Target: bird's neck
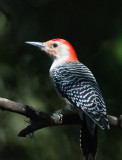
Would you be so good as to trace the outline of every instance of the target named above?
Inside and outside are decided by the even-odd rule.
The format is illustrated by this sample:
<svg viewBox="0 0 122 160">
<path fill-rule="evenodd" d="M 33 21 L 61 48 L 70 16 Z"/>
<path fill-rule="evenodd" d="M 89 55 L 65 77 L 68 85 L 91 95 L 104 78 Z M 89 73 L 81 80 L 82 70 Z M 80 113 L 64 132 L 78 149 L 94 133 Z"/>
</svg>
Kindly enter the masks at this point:
<svg viewBox="0 0 122 160">
<path fill-rule="evenodd" d="M 58 54 L 56 58 L 54 60 L 50 69 L 50 74 L 52 72 L 54 68 L 64 64 L 68 62 L 77 61 L 78 61 L 77 56 L 74 50 L 72 49 L 69 53 L 69 50 L 65 50 L 65 55 L 64 53 L 60 54 Z"/>
<path fill-rule="evenodd" d="M 52 64 L 50 68 L 50 74 L 53 70 L 53 69 L 65 63 L 65 61 L 61 59 L 55 59 Z"/>
<path fill-rule="evenodd" d="M 54 68 L 55 68 L 68 62 L 78 61 L 78 59 L 71 59 L 71 60 L 69 59 L 65 59 L 61 58 L 63 59 L 55 59 L 52 64 L 50 68 L 50 74 L 52 72 Z"/>
</svg>

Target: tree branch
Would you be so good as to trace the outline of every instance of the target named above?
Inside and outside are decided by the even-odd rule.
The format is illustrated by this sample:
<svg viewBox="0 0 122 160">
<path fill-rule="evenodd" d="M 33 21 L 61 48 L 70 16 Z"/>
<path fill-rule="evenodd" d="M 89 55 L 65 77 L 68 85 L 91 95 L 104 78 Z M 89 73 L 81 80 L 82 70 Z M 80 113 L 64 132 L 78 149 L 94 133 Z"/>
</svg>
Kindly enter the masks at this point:
<svg viewBox="0 0 122 160">
<path fill-rule="evenodd" d="M 38 117 L 39 113 L 39 111 L 38 111 L 32 107 L 30 106 L 25 105 L 20 103 L 9 100 L 5 98 L 1 98 L 0 96 L 0 109 L 4 111 L 6 110 L 7 111 L 18 113 L 18 114 L 23 115 L 29 118 L 33 121 Z"/>
<path fill-rule="evenodd" d="M 29 106 L 19 103 L 3 98 L 0 98 L 0 109 L 4 111 L 6 110 L 7 111 L 14 112 L 27 117 L 30 118 L 31 122 L 31 124 L 29 125 L 18 134 L 18 136 L 23 137 L 24 137 L 29 134 L 34 132 L 39 129 L 46 128 L 44 127 L 58 126 L 65 125 L 78 124 L 82 125 L 82 121 L 79 116 L 78 114 L 74 113 L 69 113 L 71 114 L 65 113 L 62 114 L 62 119 L 61 123 L 57 122 L 55 118 L 54 117 L 54 113 L 47 113 L 39 111 L 30 106 Z M 122 115 L 118 118 L 114 116 L 106 115 L 108 116 L 109 124 L 113 127 L 115 127 L 122 128 Z"/>
</svg>

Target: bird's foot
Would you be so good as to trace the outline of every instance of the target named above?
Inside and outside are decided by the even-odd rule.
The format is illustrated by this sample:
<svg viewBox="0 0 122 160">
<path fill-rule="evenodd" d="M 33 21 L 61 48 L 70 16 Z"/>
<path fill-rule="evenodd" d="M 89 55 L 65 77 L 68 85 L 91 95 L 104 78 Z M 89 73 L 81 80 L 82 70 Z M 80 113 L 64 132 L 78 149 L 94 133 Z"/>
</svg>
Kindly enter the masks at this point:
<svg viewBox="0 0 122 160">
<path fill-rule="evenodd" d="M 62 122 L 63 114 L 62 113 L 62 109 L 59 110 L 56 111 L 56 113 L 55 111 L 51 117 L 53 119 L 55 123 L 61 124 Z"/>
</svg>

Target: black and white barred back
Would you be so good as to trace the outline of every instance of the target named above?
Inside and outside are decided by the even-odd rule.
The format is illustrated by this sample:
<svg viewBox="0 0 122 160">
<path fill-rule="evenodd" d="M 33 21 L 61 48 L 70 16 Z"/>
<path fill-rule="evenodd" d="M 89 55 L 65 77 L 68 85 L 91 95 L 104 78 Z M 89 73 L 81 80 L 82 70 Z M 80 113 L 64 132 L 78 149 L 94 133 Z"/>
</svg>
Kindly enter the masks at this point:
<svg viewBox="0 0 122 160">
<path fill-rule="evenodd" d="M 102 95 L 95 78 L 91 72 L 86 66 L 79 62 L 74 61 L 72 62 L 68 62 L 53 69 L 52 73 L 51 74 L 52 79 L 55 86 L 61 95 L 65 98 L 72 104 L 80 109 L 94 121 L 97 125 L 103 129 L 108 128 L 109 128 L 108 120 L 106 114 L 106 108 Z"/>
</svg>

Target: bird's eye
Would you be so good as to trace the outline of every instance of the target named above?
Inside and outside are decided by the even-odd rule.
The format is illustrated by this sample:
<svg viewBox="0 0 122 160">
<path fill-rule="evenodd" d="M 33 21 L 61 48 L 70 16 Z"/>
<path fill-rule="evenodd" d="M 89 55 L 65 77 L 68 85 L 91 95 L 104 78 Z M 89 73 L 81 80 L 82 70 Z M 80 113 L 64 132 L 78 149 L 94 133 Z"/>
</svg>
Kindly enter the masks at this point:
<svg viewBox="0 0 122 160">
<path fill-rule="evenodd" d="M 53 46 L 54 48 L 58 47 L 58 44 L 54 43 Z"/>
</svg>

